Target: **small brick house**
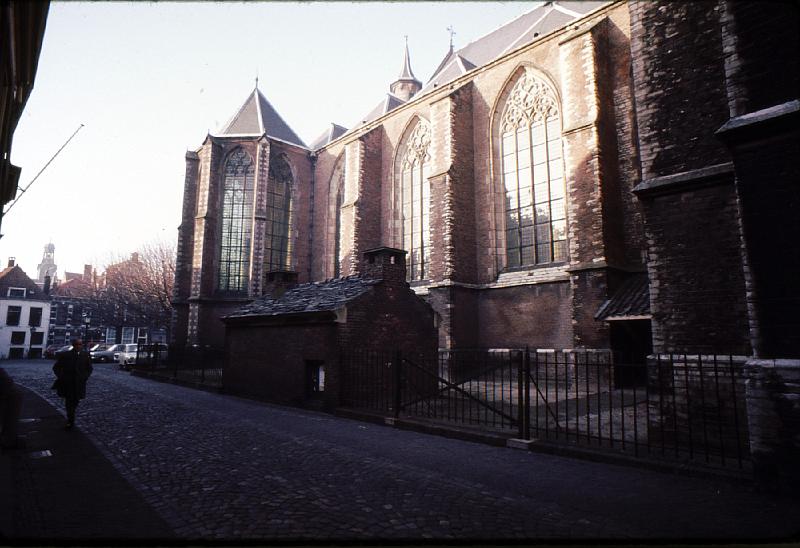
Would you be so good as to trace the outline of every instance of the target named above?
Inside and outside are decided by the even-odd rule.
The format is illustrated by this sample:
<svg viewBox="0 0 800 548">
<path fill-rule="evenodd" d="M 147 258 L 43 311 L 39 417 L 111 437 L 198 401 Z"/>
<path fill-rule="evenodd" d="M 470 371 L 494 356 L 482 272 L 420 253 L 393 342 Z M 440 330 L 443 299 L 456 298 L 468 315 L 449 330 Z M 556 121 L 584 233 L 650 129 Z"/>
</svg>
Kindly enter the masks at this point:
<svg viewBox="0 0 800 548">
<path fill-rule="evenodd" d="M 322 400 L 326 406 L 336 406 L 339 393 L 339 358 L 342 351 L 354 348 L 370 350 L 400 350 L 403 354 L 429 358 L 436 355 L 438 338 L 433 309 L 411 289 L 406 281 L 405 251 L 381 246 L 363 253 L 362 274 L 296 285 L 296 274 L 289 272 L 274 273 L 266 288 L 269 294 L 223 318 L 226 334 L 225 389 L 229 392 L 285 403 L 301 404 L 310 400 Z"/>
</svg>

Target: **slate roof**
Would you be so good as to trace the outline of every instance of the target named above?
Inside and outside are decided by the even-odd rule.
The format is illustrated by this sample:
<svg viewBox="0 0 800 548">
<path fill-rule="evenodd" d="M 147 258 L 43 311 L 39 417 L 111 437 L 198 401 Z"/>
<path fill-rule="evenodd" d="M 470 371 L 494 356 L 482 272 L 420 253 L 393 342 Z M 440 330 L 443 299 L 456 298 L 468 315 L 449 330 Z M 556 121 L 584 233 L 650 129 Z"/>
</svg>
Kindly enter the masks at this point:
<svg viewBox="0 0 800 548">
<path fill-rule="evenodd" d="M 403 64 L 400 75 L 398 78 L 398 81 L 412 81 L 421 84 L 414 75 L 410 65 L 410 58 L 408 46 L 408 43 L 406 42 Z"/>
<path fill-rule="evenodd" d="M 623 282 L 613 296 L 602 304 L 594 318 L 598 320 L 619 319 L 632 316 L 650 316 L 649 297 L 649 285 L 647 273 L 638 273 Z"/>
<path fill-rule="evenodd" d="M 230 137 L 234 136 L 241 137 L 257 137 L 265 134 L 270 137 L 307 148 L 301 138 L 290 128 L 257 87 L 248 97 L 234 115 L 215 136 Z"/>
<path fill-rule="evenodd" d="M 538 7 L 456 51 L 449 50 L 440 65 L 419 93 L 424 93 L 435 87 L 441 86 L 475 68 L 486 64 L 553 31 L 561 28 L 576 19 L 610 2 L 607 1 L 586 1 L 570 0 L 549 2 Z"/>
<path fill-rule="evenodd" d="M 348 129 L 335 123 L 331 123 L 329 128 L 312 142 L 310 146 L 311 150 L 316 150 L 326 145 L 345 133 L 346 133 Z"/>
<path fill-rule="evenodd" d="M 307 283 L 296 286 L 277 298 L 263 297 L 249 304 L 244 306 L 234 313 L 227 316 L 227 318 L 240 317 L 253 317 L 276 316 L 288 314 L 335 311 L 354 299 L 368 292 L 372 286 L 382 282 L 382 280 L 355 276 L 348 276 L 319 282 Z"/>
<path fill-rule="evenodd" d="M 366 115 L 365 115 L 361 121 L 363 123 L 367 123 L 378 118 L 405 103 L 405 101 L 391 93 L 387 93 L 384 99 Z"/>
</svg>

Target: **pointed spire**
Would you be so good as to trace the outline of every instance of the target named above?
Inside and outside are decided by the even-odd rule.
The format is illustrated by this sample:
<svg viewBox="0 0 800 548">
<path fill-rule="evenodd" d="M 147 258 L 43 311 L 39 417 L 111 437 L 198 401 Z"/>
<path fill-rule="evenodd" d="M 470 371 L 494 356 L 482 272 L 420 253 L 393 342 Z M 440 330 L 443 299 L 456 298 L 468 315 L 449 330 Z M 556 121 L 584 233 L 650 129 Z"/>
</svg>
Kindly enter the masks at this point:
<svg viewBox="0 0 800 548">
<path fill-rule="evenodd" d="M 408 44 L 408 38 L 406 34 L 405 39 L 405 45 L 403 65 L 399 78 L 390 85 L 390 92 L 403 101 L 407 101 L 416 93 L 421 89 L 422 85 L 420 81 L 416 79 L 410 65 L 410 58 Z"/>
<path fill-rule="evenodd" d="M 410 64 L 410 58 L 408 46 L 408 37 L 409 36 L 405 35 L 405 49 L 404 53 L 403 66 L 398 80 L 417 80 L 413 73 Z"/>
</svg>

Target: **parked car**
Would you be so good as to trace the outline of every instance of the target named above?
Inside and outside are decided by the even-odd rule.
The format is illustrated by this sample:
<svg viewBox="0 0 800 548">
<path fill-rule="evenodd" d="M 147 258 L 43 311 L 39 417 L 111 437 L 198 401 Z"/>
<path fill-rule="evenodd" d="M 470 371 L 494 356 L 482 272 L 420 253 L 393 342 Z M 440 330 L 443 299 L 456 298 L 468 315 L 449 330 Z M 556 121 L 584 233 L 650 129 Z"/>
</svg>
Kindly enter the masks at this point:
<svg viewBox="0 0 800 548">
<path fill-rule="evenodd" d="M 62 346 L 55 350 L 54 354 L 56 358 L 61 354 L 67 352 L 69 352 L 73 348 L 71 344 L 70 345 L 66 345 Z"/>
<path fill-rule="evenodd" d="M 156 359 L 159 363 L 166 359 L 168 351 L 167 345 L 162 343 L 151 343 L 142 345 L 134 344 L 125 344 L 123 349 L 116 353 L 116 360 L 120 365 L 121 368 L 126 369 L 130 366 L 137 363 L 137 353 L 138 351 L 139 363 L 148 363 L 152 364 Z"/>
<path fill-rule="evenodd" d="M 125 345 L 121 344 L 106 344 L 97 345 L 97 347 L 90 351 L 90 355 L 93 362 L 109 363 L 116 360 L 114 353 L 123 349 Z"/>
</svg>

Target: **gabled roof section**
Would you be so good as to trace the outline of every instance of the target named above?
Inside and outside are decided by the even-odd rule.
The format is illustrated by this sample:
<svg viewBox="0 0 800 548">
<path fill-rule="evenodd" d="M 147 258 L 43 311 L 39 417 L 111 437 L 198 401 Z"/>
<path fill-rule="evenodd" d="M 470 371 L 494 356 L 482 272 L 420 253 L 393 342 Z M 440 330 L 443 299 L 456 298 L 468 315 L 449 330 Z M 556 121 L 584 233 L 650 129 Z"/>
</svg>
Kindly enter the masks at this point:
<svg viewBox="0 0 800 548">
<path fill-rule="evenodd" d="M 214 135 L 218 137 L 258 137 L 265 134 L 269 137 L 307 148 L 305 144 L 282 118 L 257 87 L 256 87 L 238 110 L 218 134 Z"/>
<path fill-rule="evenodd" d="M 391 93 L 387 93 L 385 98 L 365 116 L 361 121 L 361 123 L 367 123 L 378 118 L 405 103 L 402 99 Z"/>
<path fill-rule="evenodd" d="M 47 300 L 48 298 L 35 283 L 17 264 L 6 268 L 0 271 L 0 298 L 5 298 L 8 294 L 8 289 L 12 287 L 17 288 L 22 288 L 26 289 L 26 299 Z"/>
<path fill-rule="evenodd" d="M 287 314 L 297 314 L 335 311 L 360 296 L 368 292 L 372 286 L 381 283 L 381 280 L 356 276 L 347 276 L 321 282 L 307 283 L 299 285 L 287 290 L 284 294 L 277 298 L 263 297 L 241 308 L 226 318 L 243 317 L 272 317 Z"/>
<path fill-rule="evenodd" d="M 509 52 L 525 45 L 540 37 L 559 29 L 578 18 L 610 2 L 606 1 L 583 1 L 574 0 L 547 2 L 479 39 L 454 52 L 450 51 L 432 76 L 419 93 L 423 93 L 457 78 L 472 69 L 486 64 Z"/>
<path fill-rule="evenodd" d="M 316 150 L 326 145 L 345 133 L 346 133 L 348 129 L 335 123 L 331 123 L 329 128 L 322 134 L 314 140 L 310 146 L 311 150 Z"/>
<path fill-rule="evenodd" d="M 602 304 L 595 315 L 596 320 L 614 320 L 644 318 L 650 318 L 649 287 L 647 273 L 638 273 L 623 282 L 613 296 Z"/>
</svg>

